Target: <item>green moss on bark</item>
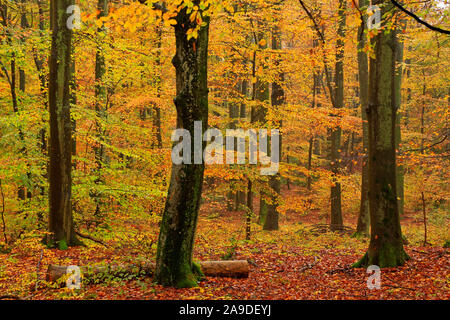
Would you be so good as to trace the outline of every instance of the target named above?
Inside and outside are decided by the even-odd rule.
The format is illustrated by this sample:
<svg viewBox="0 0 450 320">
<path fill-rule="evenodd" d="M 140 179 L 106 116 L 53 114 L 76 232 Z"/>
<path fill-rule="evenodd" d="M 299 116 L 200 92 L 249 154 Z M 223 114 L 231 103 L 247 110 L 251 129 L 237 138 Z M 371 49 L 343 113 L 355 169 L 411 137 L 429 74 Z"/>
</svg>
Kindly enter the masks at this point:
<svg viewBox="0 0 450 320">
<path fill-rule="evenodd" d="M 402 246 L 395 246 L 386 242 L 383 246 L 376 250 L 369 249 L 369 251 L 357 262 L 352 265 L 353 268 L 365 268 L 371 265 L 376 265 L 380 267 L 380 268 L 395 267 L 404 265 L 406 261 L 410 259 L 410 258 L 404 250 Z"/>
</svg>

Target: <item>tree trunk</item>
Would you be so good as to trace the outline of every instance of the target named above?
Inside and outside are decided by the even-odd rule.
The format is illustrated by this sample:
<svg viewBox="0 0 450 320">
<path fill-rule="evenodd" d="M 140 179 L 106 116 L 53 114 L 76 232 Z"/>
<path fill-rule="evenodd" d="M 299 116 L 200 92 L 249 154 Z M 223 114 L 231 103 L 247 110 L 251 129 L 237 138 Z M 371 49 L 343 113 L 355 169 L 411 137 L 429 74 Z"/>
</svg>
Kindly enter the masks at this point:
<svg viewBox="0 0 450 320">
<path fill-rule="evenodd" d="M 395 144 L 397 152 L 401 152 L 401 114 L 402 113 L 398 112 L 401 104 L 401 93 L 402 71 L 403 58 L 404 44 L 403 42 L 398 42 L 398 52 L 396 56 L 396 70 L 395 79 L 397 88 L 400 88 L 394 93 L 396 94 L 397 110 L 395 138 L 397 143 Z M 398 164 L 396 178 L 397 176 L 397 192 L 399 211 L 400 216 L 404 216 L 404 166 Z M 401 19 L 401 23 L 405 29 L 406 27 L 406 22 Z"/>
<path fill-rule="evenodd" d="M 253 215 L 253 198 L 252 183 L 251 179 L 248 179 L 247 194 L 247 199 L 246 218 L 246 240 L 250 240 L 251 238 L 251 219 Z"/>
<path fill-rule="evenodd" d="M 337 128 L 332 130 L 331 135 L 331 169 L 333 176 L 333 185 L 331 188 L 331 217 L 330 226 L 331 230 L 339 230 L 343 225 L 341 202 L 341 186 L 335 177 L 339 174 L 340 162 L 341 127 Z M 346 14 L 346 4 L 345 0 L 339 0 L 339 20 L 337 46 L 335 73 L 335 108 L 342 108 L 344 105 L 344 77 L 343 70 L 344 48 L 344 43 L 346 20 L 345 16 Z"/>
<path fill-rule="evenodd" d="M 320 91 L 319 84 L 320 86 L 320 71 L 314 70 L 313 77 L 313 84 L 312 93 L 313 97 L 312 102 L 312 109 L 320 104 L 316 103 L 317 95 Z M 312 167 L 312 157 L 314 152 L 314 148 L 320 147 L 319 144 L 319 140 L 314 138 L 313 134 L 311 134 L 309 141 L 308 155 L 307 166 L 308 171 L 311 171 Z M 311 192 L 312 182 L 311 176 L 309 172 L 307 179 L 307 189 Z M 318 39 L 315 38 L 313 41 L 313 48 L 318 47 L 319 43 Z"/>
<path fill-rule="evenodd" d="M 48 97 L 49 101 L 50 123 L 50 135 L 49 154 L 50 158 L 49 169 L 49 230 L 51 237 L 48 244 L 57 245 L 61 248 L 77 244 L 76 238 L 73 229 L 73 223 L 71 201 L 71 187 L 72 179 L 71 175 L 72 165 L 72 125 L 70 113 L 70 103 L 71 99 L 70 88 L 70 82 L 72 78 L 72 31 L 66 25 L 68 15 L 65 9 L 74 4 L 74 0 L 52 0 L 50 4 L 50 10 L 52 37 L 51 54 L 49 62 L 50 70 Z"/>
<path fill-rule="evenodd" d="M 307 190 L 311 191 L 311 187 L 312 181 L 310 173 L 312 166 L 312 158 L 313 150 L 314 138 L 311 136 L 309 140 L 308 154 L 307 165 L 308 173 L 306 185 L 307 185 Z"/>
<path fill-rule="evenodd" d="M 156 129 L 157 148 L 162 149 L 162 139 L 161 116 L 161 111 L 160 102 L 162 86 L 162 64 L 161 60 L 162 38 L 163 27 L 161 22 L 161 24 L 157 26 L 157 34 L 158 38 L 157 43 L 157 50 L 158 48 L 155 64 L 156 62 L 157 68 L 157 96 L 158 100 L 154 107 L 154 114 L 153 125 Z"/>
<path fill-rule="evenodd" d="M 423 190 L 421 193 L 422 207 L 424 223 L 424 240 L 423 245 L 426 246 L 428 245 L 427 238 L 427 224 L 426 207 L 426 202 Z"/>
<path fill-rule="evenodd" d="M 266 217 L 263 227 L 264 230 L 278 230 L 279 227 L 278 222 L 279 218 L 278 205 L 281 189 L 281 177 L 278 171 L 277 174 L 269 176 L 269 186 L 271 190 L 270 201 L 268 205 Z M 279 108 L 285 103 L 285 96 L 284 91 L 281 85 L 284 81 L 284 73 L 280 73 L 277 78 L 278 81 L 272 83 L 271 103 L 273 107 Z M 279 26 L 275 26 L 272 37 L 272 50 L 282 50 L 282 45 L 281 32 Z M 282 138 L 280 135 L 280 144 L 279 149 L 281 154 L 282 148 Z M 276 124 L 281 129 L 282 122 L 278 120 Z M 280 62 L 278 57 L 274 66 L 278 66 Z M 280 153 L 279 160 L 282 157 Z"/>
<path fill-rule="evenodd" d="M 395 141 L 396 115 L 398 107 L 397 92 L 400 88 L 399 83 L 396 79 L 396 65 L 398 50 L 397 31 L 395 27 L 388 33 L 381 29 L 374 39 L 375 58 L 370 58 L 368 119 L 369 125 L 369 197 L 371 232 L 370 244 L 367 252 L 361 260 L 354 264 L 355 267 L 366 267 L 370 265 L 377 265 L 381 267 L 392 267 L 403 265 L 408 257 L 404 250 L 398 208 L 396 182 L 396 145 Z M 387 19 L 397 10 L 388 12 L 390 0 L 375 0 L 374 5 L 381 5 L 381 15 Z"/>
<path fill-rule="evenodd" d="M 368 86 L 369 80 L 368 59 L 367 54 L 364 50 L 366 43 L 366 39 L 367 35 L 364 32 L 367 20 L 363 18 L 361 25 L 358 30 L 358 44 L 357 49 L 359 89 L 359 96 L 361 108 L 363 135 L 363 154 L 362 171 L 361 188 L 360 209 L 356 231 L 356 233 L 364 236 L 368 236 L 370 232 L 370 219 L 368 193 L 369 189 L 368 164 L 368 159 L 367 155 L 368 147 L 368 126 L 367 119 L 368 97 Z M 360 10 L 368 5 L 368 0 L 359 0 L 359 6 Z"/>
<path fill-rule="evenodd" d="M 192 287 L 197 285 L 195 272 L 197 268 L 192 262 L 194 239 L 202 190 L 204 167 L 203 161 L 201 164 L 173 164 L 169 189 L 160 230 L 157 253 L 157 264 L 155 276 L 157 282 L 165 286 L 184 287 Z M 209 21 L 200 29 L 197 39 L 187 39 L 187 32 L 193 25 L 189 19 L 189 15 L 184 7 L 178 14 L 176 18 L 177 22 L 175 26 L 176 54 L 173 61 L 176 71 L 176 83 L 177 95 L 174 101 L 177 109 L 177 128 L 187 129 L 194 138 L 194 121 L 201 121 L 203 133 L 208 125 L 208 102 L 207 65 L 209 26 Z M 191 160 L 196 157 L 191 149 Z M 204 146 L 202 141 L 202 152 Z"/>
<path fill-rule="evenodd" d="M 38 74 L 39 82 L 39 87 L 40 93 L 44 101 L 44 110 L 48 110 L 48 80 L 46 76 L 48 72 L 44 68 L 44 58 L 45 54 L 42 50 L 38 50 L 36 47 L 33 57 Z M 41 120 L 41 128 L 38 137 L 37 137 L 41 152 L 44 158 L 48 159 L 48 145 L 47 141 L 46 132 L 44 113 L 42 113 Z M 45 25 L 44 9 L 42 4 L 43 0 L 37 0 L 38 11 L 39 29 L 39 35 L 42 39 L 44 37 Z M 48 180 L 48 166 L 49 164 L 47 160 L 45 164 L 47 170 L 42 174 L 42 176 L 44 181 Z M 42 183 L 39 187 L 41 196 L 45 196 L 45 191 L 46 187 Z M 39 217 L 43 216 L 43 214 L 39 212 Z"/>
<path fill-rule="evenodd" d="M 238 190 L 236 194 L 236 199 L 235 208 L 236 212 L 241 206 L 242 205 L 246 206 L 246 195 L 245 191 L 242 191 Z M 245 99 L 248 95 L 248 87 L 249 89 L 248 81 L 244 79 L 241 83 L 241 93 Z M 246 105 L 245 100 L 239 107 L 239 118 L 244 120 L 247 116 L 246 111 Z"/>
<path fill-rule="evenodd" d="M 253 86 L 253 100 L 261 102 L 257 106 L 253 106 L 251 110 L 251 123 L 256 124 L 261 126 L 265 124 L 266 120 L 267 110 L 265 103 L 269 100 L 270 92 L 269 83 L 257 79 Z M 264 188 L 260 188 L 260 207 L 258 220 L 259 224 L 264 225 L 269 208 L 268 203 L 264 199 L 264 197 L 269 197 L 269 193 L 265 192 Z M 258 46 L 261 51 L 267 48 L 267 44 L 262 45 L 260 40 L 263 40 L 263 34 L 258 34 L 254 40 L 254 41 Z M 253 79 L 257 78 L 256 77 L 256 66 L 257 62 L 256 57 L 256 52 L 254 52 L 253 67 Z M 262 27 L 262 23 L 257 23 L 260 28 Z"/>
<path fill-rule="evenodd" d="M 27 17 L 25 8 L 26 2 L 26 0 L 21 0 L 21 26 L 22 32 L 29 28 L 29 25 Z M 20 96 L 24 96 L 26 89 L 26 76 L 25 71 L 21 68 L 19 68 L 19 84 Z M 28 185 L 31 185 L 31 173 L 29 169 L 30 165 L 29 163 L 27 164 L 28 170 L 26 174 L 28 182 Z M 31 199 L 32 197 L 31 187 L 28 187 L 27 190 L 26 194 L 26 198 Z M 25 145 L 24 145 L 22 149 L 25 156 L 27 155 L 27 151 Z M 24 45 L 25 39 L 21 36 L 21 41 L 22 45 Z"/>
<path fill-rule="evenodd" d="M 235 186 L 238 181 L 236 180 L 230 180 L 229 183 L 229 189 L 227 195 L 227 211 L 231 211 L 239 207 L 238 200 L 238 191 L 234 190 L 237 188 Z M 230 120 L 228 127 L 230 129 L 236 129 L 236 127 L 240 113 L 239 110 L 239 106 L 233 102 L 229 102 L 225 102 L 225 106 L 228 105 L 228 113 Z M 237 143 L 234 143 L 234 150 L 229 150 L 229 151 L 237 152 Z M 236 85 L 235 89 L 239 92 L 239 85 Z"/>
<path fill-rule="evenodd" d="M 103 165 L 105 161 L 105 152 L 103 143 L 105 139 L 105 130 L 102 123 L 107 117 L 107 90 L 104 81 L 104 77 L 106 70 L 104 53 L 104 49 L 100 38 L 105 36 L 105 28 L 100 26 L 97 30 L 98 45 L 96 53 L 95 68 L 95 108 L 96 116 L 99 120 L 96 121 L 96 137 L 98 141 L 95 145 L 94 149 L 96 168 L 94 173 L 96 177 L 94 181 L 96 185 L 100 185 L 104 183 L 102 172 Z M 97 18 L 108 16 L 108 0 L 98 0 L 97 7 L 98 13 Z M 101 195 L 98 191 L 92 193 L 96 207 L 94 215 L 97 218 L 101 217 L 101 208 L 102 204 Z"/>
</svg>

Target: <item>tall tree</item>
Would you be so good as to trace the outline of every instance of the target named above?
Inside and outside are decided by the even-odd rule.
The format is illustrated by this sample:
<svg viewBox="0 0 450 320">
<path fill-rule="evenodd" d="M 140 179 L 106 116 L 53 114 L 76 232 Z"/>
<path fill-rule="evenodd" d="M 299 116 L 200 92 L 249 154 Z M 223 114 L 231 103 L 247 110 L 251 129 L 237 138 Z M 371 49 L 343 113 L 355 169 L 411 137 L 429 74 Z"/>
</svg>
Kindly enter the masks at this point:
<svg viewBox="0 0 450 320">
<path fill-rule="evenodd" d="M 398 199 L 399 211 L 401 217 L 404 213 L 404 167 L 401 163 L 397 167 L 397 195 Z M 397 63 L 397 67 L 396 76 L 397 86 L 401 88 L 402 76 L 402 69 L 404 50 L 404 42 L 400 39 L 398 46 Z M 398 111 L 396 121 L 396 148 L 397 152 L 401 152 L 401 142 L 402 138 L 401 129 L 401 122 L 402 114 Z M 398 108 L 400 108 L 401 102 L 401 91 L 400 89 L 396 91 L 396 100 L 398 104 Z M 400 26 L 402 29 L 406 28 L 406 23 L 405 19 L 400 21 Z"/>
<path fill-rule="evenodd" d="M 369 235 L 370 219 L 368 193 L 369 182 L 368 175 L 368 159 L 367 155 L 368 145 L 368 126 L 367 119 L 368 97 L 368 85 L 369 81 L 368 58 L 365 50 L 367 34 L 365 34 L 366 18 L 361 14 L 361 24 L 358 30 L 358 44 L 357 49 L 359 92 L 359 97 L 361 108 L 363 135 L 363 156 L 362 171 L 361 188 L 360 209 L 357 226 L 356 233 L 362 235 Z M 359 8 L 361 11 L 368 6 L 369 2 L 366 0 L 359 0 Z"/>
<path fill-rule="evenodd" d="M 320 93 L 321 76 L 321 71 L 319 67 L 315 67 L 313 71 L 312 104 L 312 108 L 318 107 L 321 105 L 317 101 L 317 97 Z M 311 131 L 311 135 L 309 139 L 308 155 L 307 168 L 310 172 L 312 168 L 312 160 L 313 154 L 320 155 L 320 142 L 319 137 L 315 137 Z M 310 174 L 308 174 L 307 181 L 307 189 L 311 191 L 312 183 L 312 178 Z M 317 39 L 317 36 L 314 36 L 313 41 L 313 47 L 315 50 L 319 45 L 319 39 Z"/>
<path fill-rule="evenodd" d="M 343 225 L 341 198 L 341 184 L 337 181 L 336 177 L 339 173 L 340 163 L 341 128 L 337 127 L 331 131 L 331 169 L 333 176 L 333 184 L 331 188 L 331 217 L 330 226 L 331 230 L 340 229 Z M 346 0 L 339 0 L 338 17 L 338 25 L 336 49 L 335 79 L 334 80 L 335 85 L 334 94 L 335 108 L 342 108 L 344 105 L 344 72 L 343 68 L 344 58 L 344 42 L 346 22 Z"/>
<path fill-rule="evenodd" d="M 103 25 L 97 29 L 97 47 L 95 63 L 95 110 L 97 119 L 96 124 L 96 137 L 98 141 L 94 147 L 96 170 L 95 174 L 96 174 L 95 182 L 98 186 L 104 183 L 104 179 L 102 174 L 102 170 L 105 159 L 104 137 L 105 133 L 104 122 L 107 116 L 107 90 L 104 77 L 106 72 L 105 56 L 104 47 L 102 44 L 103 39 L 106 35 L 106 31 Z M 97 17 L 99 19 L 108 15 L 108 0 L 98 0 L 97 7 L 98 12 Z M 101 207 L 102 203 L 101 198 L 101 194 L 97 191 L 92 194 L 96 205 L 94 216 L 98 217 L 101 215 Z"/>
<path fill-rule="evenodd" d="M 368 106 L 369 142 L 369 196 L 371 235 L 368 251 L 361 260 L 355 263 L 354 267 L 373 265 L 381 267 L 391 267 L 403 265 L 408 258 L 404 250 L 399 215 L 396 184 L 396 134 L 397 110 L 399 105 L 398 96 L 400 89 L 400 83 L 396 77 L 396 67 L 398 59 L 399 48 L 397 36 L 397 23 L 392 21 L 395 8 L 392 12 L 387 0 L 375 0 L 373 4 L 379 6 L 381 10 L 381 15 L 384 19 L 382 28 L 373 39 L 375 58 L 370 58 L 369 79 L 369 101 Z M 395 28 L 383 30 L 390 27 L 391 22 Z"/>
<path fill-rule="evenodd" d="M 266 217 L 263 227 L 264 230 L 278 230 L 279 226 L 278 225 L 279 216 L 278 209 L 278 203 L 281 190 L 281 177 L 278 171 L 277 174 L 269 176 L 269 186 L 271 190 L 271 201 L 268 205 Z M 283 105 L 285 98 L 284 91 L 281 85 L 284 80 L 284 73 L 281 72 L 277 77 L 276 81 L 272 83 L 271 102 L 273 107 L 277 108 Z M 276 51 L 282 49 L 282 42 L 281 31 L 279 25 L 275 25 L 272 36 L 272 49 Z M 280 59 L 278 58 L 275 63 L 276 67 L 280 64 Z M 280 145 L 279 147 L 280 153 L 282 149 L 281 145 L 282 141 L 280 136 Z M 281 127 L 281 121 L 277 121 L 277 125 Z M 281 155 L 279 157 L 281 160 Z"/>
<path fill-rule="evenodd" d="M 23 34 L 29 27 L 26 11 L 26 0 L 21 0 L 20 7 L 20 24 Z M 19 100 L 22 104 L 23 99 L 26 89 L 26 76 L 25 71 L 21 66 L 19 69 L 19 88 L 20 92 L 19 96 Z M 31 185 L 31 172 L 28 170 L 26 174 L 28 182 L 28 185 Z M 26 198 L 30 199 L 32 196 L 31 188 L 28 187 L 26 194 Z M 22 45 L 26 44 L 25 43 L 25 37 L 22 33 L 20 40 Z M 21 152 L 26 156 L 28 151 L 24 145 Z M 19 193 L 19 198 L 23 199 L 25 198 L 25 194 L 21 195 Z M 20 191 L 25 192 L 24 188 L 18 192 L 20 193 Z M 27 164 L 28 169 L 30 164 Z"/>
<path fill-rule="evenodd" d="M 270 95 L 270 86 L 268 82 L 263 80 L 259 77 L 258 78 L 256 72 L 258 63 L 256 51 L 254 53 L 253 66 L 253 77 L 254 81 L 253 88 L 253 100 L 258 101 L 258 105 L 251 108 L 251 123 L 256 123 L 262 126 L 266 123 L 267 109 L 266 103 L 269 101 Z M 270 196 L 270 192 L 265 191 L 265 188 L 261 188 L 260 194 L 259 224 L 264 225 L 270 207 L 268 202 L 265 198 Z M 262 31 L 257 34 L 254 33 L 253 41 L 256 43 L 260 51 L 267 49 L 268 45 L 264 37 L 264 33 Z M 260 29 L 260 31 L 264 25 L 260 20 L 257 24 Z M 261 57 L 258 62 L 263 66 L 263 60 Z M 266 66 L 261 67 L 266 69 Z"/>
<path fill-rule="evenodd" d="M 196 268 L 192 261 L 194 239 L 203 184 L 204 166 L 203 162 L 199 164 L 173 164 L 169 189 L 161 225 L 158 243 L 155 278 L 161 285 L 180 287 L 191 287 L 197 285 Z M 175 26 L 176 52 L 173 62 L 176 72 L 176 89 L 177 95 L 174 101 L 177 109 L 177 128 L 187 129 L 194 138 L 194 121 L 202 121 L 202 131 L 206 130 L 208 123 L 208 100 L 207 67 L 209 28 L 209 17 L 203 17 L 204 26 L 199 29 L 197 38 L 188 39 L 188 30 L 197 26 L 191 21 L 186 6 L 177 13 Z M 195 158 L 194 151 L 191 150 L 191 159 Z M 198 6 L 200 1 L 196 0 L 194 4 Z"/>
<path fill-rule="evenodd" d="M 50 70 L 48 96 L 50 118 L 49 161 L 49 230 L 51 237 L 48 244 L 58 245 L 64 247 L 78 244 L 74 232 L 71 201 L 72 183 L 72 124 L 70 110 L 72 97 L 71 92 L 71 82 L 73 78 L 72 31 L 66 24 L 69 16 L 66 12 L 67 8 L 74 4 L 74 0 L 50 0 L 50 21 L 52 34 L 51 49 L 49 64 Z"/>
<path fill-rule="evenodd" d="M 154 106 L 154 110 L 153 125 L 156 131 L 157 148 L 162 148 L 162 139 L 161 116 L 161 110 L 160 101 L 162 89 L 162 72 L 163 68 L 161 59 L 162 51 L 163 26 L 161 22 L 156 28 L 157 38 L 157 48 L 158 50 L 156 56 L 156 61 L 155 61 L 157 68 L 156 80 L 157 84 L 157 97 L 158 101 Z"/>
</svg>

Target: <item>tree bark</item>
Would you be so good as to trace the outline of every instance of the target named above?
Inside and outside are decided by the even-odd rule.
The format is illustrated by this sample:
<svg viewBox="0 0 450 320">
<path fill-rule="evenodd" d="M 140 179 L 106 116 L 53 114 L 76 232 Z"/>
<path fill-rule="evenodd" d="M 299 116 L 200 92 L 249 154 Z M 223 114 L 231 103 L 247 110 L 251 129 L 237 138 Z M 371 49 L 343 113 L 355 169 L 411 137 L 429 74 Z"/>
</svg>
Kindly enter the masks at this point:
<svg viewBox="0 0 450 320">
<path fill-rule="evenodd" d="M 269 83 L 265 82 L 260 79 L 256 79 L 256 67 L 257 63 L 256 54 L 255 50 L 253 61 L 253 71 L 252 78 L 257 80 L 253 85 L 253 101 L 261 102 L 256 106 L 251 107 L 251 123 L 253 124 L 264 125 L 266 121 L 267 109 L 265 103 L 269 100 L 270 96 L 270 92 Z M 269 204 L 264 200 L 264 197 L 269 197 L 269 194 L 262 188 L 260 188 L 260 207 L 258 220 L 259 224 L 264 225 L 269 208 Z M 257 34 L 259 35 L 255 35 L 253 40 L 258 46 L 261 51 L 267 48 L 267 44 L 262 44 L 261 42 L 264 38 L 262 33 Z M 263 26 L 262 22 L 258 22 L 258 27 L 262 28 Z"/>
<path fill-rule="evenodd" d="M 396 56 L 396 72 L 395 77 L 396 85 L 398 89 L 395 93 L 396 94 L 397 110 L 395 138 L 397 143 L 395 144 L 397 152 L 401 152 L 401 142 L 402 138 L 401 129 L 401 113 L 397 111 L 399 111 L 401 103 L 401 91 L 402 75 L 403 71 L 402 69 L 403 59 L 404 43 L 399 41 L 397 44 L 398 52 Z M 400 216 L 404 216 L 404 166 L 400 164 L 401 165 L 397 165 L 397 192 L 399 211 Z M 402 28 L 406 28 L 406 22 L 403 20 L 400 21 Z"/>
<path fill-rule="evenodd" d="M 66 23 L 68 16 L 65 9 L 74 4 L 74 0 L 52 0 L 50 4 L 50 19 L 52 34 L 51 54 L 49 64 L 50 68 L 49 87 L 48 93 L 50 117 L 50 133 L 49 154 L 50 158 L 49 169 L 49 231 L 51 235 L 48 240 L 50 245 L 57 245 L 61 248 L 77 244 L 76 238 L 73 229 L 73 222 L 71 202 L 72 166 L 72 125 L 70 111 L 71 96 L 70 91 L 70 82 L 72 78 L 72 31 L 67 27 Z"/>
<path fill-rule="evenodd" d="M 246 205 L 246 195 L 245 191 L 238 190 L 236 193 L 235 209 L 237 212 L 241 206 L 242 205 Z M 246 110 L 246 103 L 242 102 L 240 106 L 238 111 L 240 120 L 241 119 L 245 119 L 247 117 Z M 241 83 L 241 93 L 245 99 L 248 95 L 248 81 L 244 79 Z"/>
<path fill-rule="evenodd" d="M 340 163 L 341 128 L 338 127 L 332 130 L 331 135 L 331 169 L 333 176 L 333 185 L 331 188 L 331 217 L 330 226 L 331 230 L 339 230 L 343 225 L 341 202 L 341 185 L 336 178 L 339 173 Z M 346 0 L 340 0 L 339 3 L 339 11 L 338 9 L 339 18 L 337 46 L 335 73 L 335 92 L 334 94 L 335 108 L 342 108 L 344 105 L 344 72 L 343 68 L 344 50 L 344 43 L 346 20 Z"/>
<path fill-rule="evenodd" d="M 246 218 L 246 240 L 250 240 L 251 238 L 251 219 L 253 215 L 253 198 L 252 183 L 251 179 L 248 179 L 247 194 L 247 199 Z"/>
<path fill-rule="evenodd" d="M 408 258 L 404 250 L 399 217 L 396 183 L 396 141 L 395 137 L 396 115 L 398 107 L 397 92 L 400 88 L 399 83 L 396 79 L 396 66 L 398 50 L 397 29 L 395 25 L 390 31 L 380 30 L 374 39 L 375 58 L 370 58 L 369 79 L 369 99 L 368 112 L 369 134 L 369 195 L 371 235 L 368 251 L 362 259 L 353 265 L 357 267 L 366 267 L 370 265 L 377 265 L 382 268 L 403 265 Z M 389 20 L 396 10 L 388 12 L 389 6 L 389 0 L 375 0 L 374 5 L 381 5 L 382 16 Z M 384 29 L 387 23 L 382 23 Z"/>
<path fill-rule="evenodd" d="M 97 176 L 94 181 L 96 185 L 100 185 L 104 183 L 102 172 L 103 165 L 105 161 L 105 152 L 103 143 L 105 139 L 105 130 L 102 122 L 106 120 L 107 116 L 107 89 L 104 82 L 104 78 L 106 71 L 106 67 L 104 53 L 104 49 L 101 37 L 104 37 L 106 32 L 104 27 L 99 27 L 97 30 L 97 47 L 95 65 L 95 110 L 97 119 L 96 124 L 96 137 L 98 141 L 95 145 L 94 149 L 96 168 L 94 174 Z M 108 0 L 98 0 L 97 7 L 98 12 L 97 19 L 108 15 Z M 98 191 L 92 193 L 96 207 L 94 215 L 98 219 L 101 215 L 101 208 L 102 204 L 101 195 Z"/>
<path fill-rule="evenodd" d="M 270 202 L 267 209 L 266 218 L 263 226 L 263 230 L 268 230 L 270 231 L 279 229 L 279 224 L 278 222 L 279 218 L 278 205 L 281 189 L 281 176 L 278 171 L 277 174 L 269 176 L 269 186 L 271 190 L 270 198 Z M 285 96 L 284 91 L 281 85 L 284 81 L 284 73 L 279 73 L 277 81 L 272 83 L 271 103 L 273 107 L 278 108 L 284 104 L 285 100 Z M 279 26 L 275 26 L 272 37 L 272 50 L 282 50 L 282 45 L 281 32 Z M 281 154 L 282 149 L 282 138 L 280 135 L 280 144 L 279 148 Z M 275 66 L 279 66 L 280 61 L 279 57 L 275 62 Z M 281 130 L 281 120 L 275 122 Z M 282 157 L 280 153 L 279 158 L 280 160 Z"/>
<path fill-rule="evenodd" d="M 157 253 L 157 263 L 155 277 L 156 281 L 164 286 L 185 287 L 197 286 L 195 271 L 199 270 L 192 262 L 194 239 L 202 190 L 204 167 L 203 160 L 201 164 L 173 164 L 169 189 L 160 230 Z M 187 129 L 194 138 L 194 121 L 202 121 L 202 133 L 206 130 L 208 123 L 208 101 L 207 68 L 209 21 L 200 29 L 197 39 L 187 39 L 187 32 L 193 25 L 184 7 L 178 14 L 176 18 L 177 22 L 175 26 L 176 54 L 173 61 L 176 71 L 176 85 L 177 95 L 174 101 L 177 109 L 177 128 Z M 195 159 L 194 154 L 191 149 L 191 158 Z"/>
<path fill-rule="evenodd" d="M 157 96 L 158 100 L 154 107 L 155 114 L 153 121 L 153 125 L 156 129 L 157 148 L 162 149 L 162 139 L 161 116 L 161 110 L 160 103 L 159 99 L 161 98 L 162 82 L 162 64 L 161 59 L 162 51 L 161 53 L 162 45 L 162 36 L 163 28 L 162 23 L 157 26 L 157 34 L 158 38 L 157 43 L 157 49 L 158 49 L 155 62 L 157 66 Z"/>
<path fill-rule="evenodd" d="M 367 153 L 368 149 L 368 126 L 367 119 L 368 97 L 368 86 L 369 80 L 368 59 L 367 54 L 364 50 L 367 41 L 366 40 L 367 35 L 364 32 L 367 20 L 362 17 L 361 25 L 358 30 L 358 44 L 357 48 L 359 91 L 359 96 L 361 109 L 363 136 L 363 156 L 362 169 L 361 188 L 360 209 L 356 231 L 356 233 L 364 236 L 368 236 L 370 232 L 370 219 L 368 193 L 369 190 L 368 161 Z M 359 6 L 360 10 L 368 5 L 368 0 L 359 0 Z"/>
</svg>

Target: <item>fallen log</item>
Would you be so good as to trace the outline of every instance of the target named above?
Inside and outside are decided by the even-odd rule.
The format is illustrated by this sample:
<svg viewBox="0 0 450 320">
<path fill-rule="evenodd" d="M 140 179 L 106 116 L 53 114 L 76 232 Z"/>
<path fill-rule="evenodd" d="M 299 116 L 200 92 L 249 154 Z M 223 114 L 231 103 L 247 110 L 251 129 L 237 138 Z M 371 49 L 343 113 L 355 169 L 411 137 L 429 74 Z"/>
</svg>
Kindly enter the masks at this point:
<svg viewBox="0 0 450 320">
<path fill-rule="evenodd" d="M 111 274 L 116 275 L 134 274 L 141 275 L 152 275 L 156 268 L 156 264 L 152 262 L 147 262 L 140 264 L 133 264 L 85 266 L 81 266 L 80 269 L 84 279 L 89 279 Z M 216 277 L 221 277 L 244 278 L 248 277 L 249 271 L 249 265 L 247 260 L 235 260 L 231 261 L 210 261 L 200 262 L 201 269 L 205 276 Z M 67 274 L 67 270 L 68 266 L 49 265 L 46 275 L 46 280 L 49 282 L 55 282 L 62 277 Z"/>
</svg>

